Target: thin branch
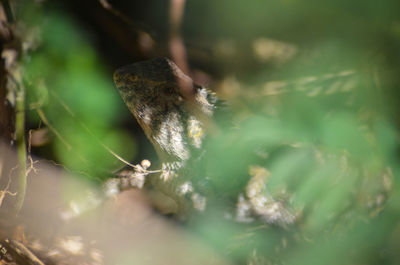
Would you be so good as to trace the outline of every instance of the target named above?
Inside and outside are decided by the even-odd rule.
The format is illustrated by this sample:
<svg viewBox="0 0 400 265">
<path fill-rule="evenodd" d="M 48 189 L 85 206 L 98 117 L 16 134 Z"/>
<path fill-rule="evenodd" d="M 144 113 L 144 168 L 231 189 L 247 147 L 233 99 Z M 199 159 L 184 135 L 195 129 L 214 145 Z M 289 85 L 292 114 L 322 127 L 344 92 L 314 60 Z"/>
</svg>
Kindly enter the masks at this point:
<svg viewBox="0 0 400 265">
<path fill-rule="evenodd" d="M 18 214 L 22 207 L 24 201 L 26 189 L 27 178 L 26 169 L 26 154 L 25 131 L 25 88 L 22 82 L 16 82 L 18 87 L 16 93 L 16 128 L 17 148 L 17 152 L 19 168 L 18 179 L 18 189 L 17 200 L 15 208 L 15 213 Z"/>
<path fill-rule="evenodd" d="M 1 2 L 3 6 L 7 19 L 7 20 L 9 23 L 13 23 L 15 21 L 14 18 L 10 4 L 8 0 L 1 0 Z"/>
<path fill-rule="evenodd" d="M 36 110 L 39 116 L 43 122 L 60 140 L 66 147 L 69 150 L 73 149 L 72 148 L 70 144 L 64 139 L 58 131 L 58 130 L 53 127 L 47 119 L 42 109 L 38 108 Z"/>
<path fill-rule="evenodd" d="M 153 35 L 151 30 L 147 27 L 144 25 L 136 23 L 130 18 L 126 15 L 121 12 L 117 9 L 112 6 L 107 0 L 98 0 L 101 5 L 104 9 L 108 11 L 118 18 L 124 23 L 128 25 L 130 27 L 138 32 L 147 33 L 153 40 Z"/>
<path fill-rule="evenodd" d="M 145 170 L 143 171 L 143 168 L 139 168 L 137 165 L 133 165 L 116 153 L 110 148 L 100 141 L 94 133 L 87 127 L 85 123 L 81 121 L 63 100 L 53 91 L 51 91 L 51 95 L 56 99 L 65 110 L 67 112 L 72 116 L 87 133 L 91 136 L 108 152 L 117 159 L 127 165 L 136 170 L 140 170 L 144 172 L 147 173 L 159 173 L 163 171 L 161 170 Z M 47 124 L 45 120 L 43 120 L 45 124 Z"/>
<path fill-rule="evenodd" d="M 28 137 L 28 148 L 27 152 L 28 154 L 28 158 L 30 165 L 26 173 L 28 177 L 29 175 L 29 174 L 32 170 L 35 173 L 37 173 L 37 169 L 33 165 L 39 161 L 33 161 L 32 155 L 31 155 L 32 137 L 32 131 L 34 130 L 29 130 Z"/>
<path fill-rule="evenodd" d="M 180 27 L 182 22 L 184 11 L 185 4 L 185 0 L 170 0 L 169 21 L 170 28 L 169 29 L 169 47 L 172 58 L 182 71 L 186 74 L 190 75 L 190 70 L 187 61 L 187 56 L 185 46 L 182 38 L 180 32 Z"/>
<path fill-rule="evenodd" d="M 11 253 L 17 264 L 42 265 L 45 265 L 39 258 L 22 243 L 15 240 L 7 239 L 6 239 L 1 243 L 6 245 L 7 250 Z"/>
<path fill-rule="evenodd" d="M 37 112 L 43 122 L 58 138 L 66 147 L 68 150 L 69 151 L 73 151 L 81 161 L 87 165 L 89 164 L 87 160 L 83 156 L 76 152 L 75 153 L 72 147 L 58 131 L 59 130 L 55 129 L 47 119 L 42 109 L 39 108 L 35 110 L 37 111 Z"/>
<path fill-rule="evenodd" d="M 12 172 L 19 166 L 15 166 L 17 167 L 12 168 L 9 173 L 8 175 L 8 179 L 7 186 L 3 189 L 5 190 L 0 190 L 0 206 L 1 206 L 4 199 L 6 195 L 16 196 L 17 194 L 16 192 L 14 193 L 9 190 L 11 183 L 12 179 L 11 176 Z"/>
</svg>

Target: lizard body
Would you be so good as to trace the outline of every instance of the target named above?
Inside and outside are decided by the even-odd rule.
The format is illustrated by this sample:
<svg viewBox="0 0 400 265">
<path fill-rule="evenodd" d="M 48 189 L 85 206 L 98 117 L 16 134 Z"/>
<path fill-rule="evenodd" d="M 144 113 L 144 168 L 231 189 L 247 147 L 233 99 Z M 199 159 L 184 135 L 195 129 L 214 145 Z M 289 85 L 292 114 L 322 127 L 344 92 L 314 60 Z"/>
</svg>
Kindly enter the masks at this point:
<svg viewBox="0 0 400 265">
<path fill-rule="evenodd" d="M 181 71 L 173 62 L 166 58 L 159 58 L 151 60 L 137 63 L 119 68 L 114 72 L 114 81 L 125 103 L 136 119 L 155 148 L 162 162 L 185 161 L 191 157 L 191 149 L 197 149 L 201 148 L 202 139 L 204 138 L 204 117 L 210 117 L 213 115 L 217 99 L 215 95 L 205 88 L 194 84 L 192 80 Z"/>
<path fill-rule="evenodd" d="M 216 108 L 217 99 L 215 95 L 207 89 L 193 83 L 192 79 L 187 76 L 170 60 L 166 58 L 158 58 L 151 60 L 137 63 L 122 67 L 116 70 L 114 74 L 114 81 L 124 101 L 154 147 L 163 165 L 163 172 L 160 179 L 152 179 L 152 185 L 174 200 L 177 205 L 172 209 L 161 209 L 165 212 L 174 211 L 182 212 L 181 208 L 186 209 L 187 200 L 180 195 L 192 190 L 191 184 L 184 182 L 186 175 L 190 175 L 184 165 L 192 158 L 201 153 L 202 143 L 205 136 L 205 126 L 213 115 Z M 202 197 L 194 192 L 192 200 L 194 204 Z M 178 173 L 180 177 L 179 182 L 173 179 Z M 169 199 L 162 197 L 161 202 Z M 199 208 L 204 208 L 201 202 Z"/>
<path fill-rule="evenodd" d="M 151 60 L 132 64 L 117 69 L 114 74 L 114 81 L 125 103 L 140 125 L 157 152 L 159 157 L 163 164 L 163 173 L 159 179 L 152 178 L 152 184 L 155 188 L 174 200 L 177 205 L 172 212 L 185 213 L 189 207 L 188 202 L 184 195 L 191 193 L 191 205 L 198 210 L 204 210 L 206 201 L 204 194 L 198 194 L 190 181 L 194 180 L 202 182 L 207 172 L 190 168 L 198 166 L 193 161 L 202 163 L 202 143 L 208 128 L 213 127 L 208 126 L 217 109 L 218 101 L 214 93 L 203 87 L 194 84 L 191 78 L 187 76 L 170 60 L 166 58 L 158 58 Z M 253 169 L 250 173 L 251 178 L 246 188 L 245 198 L 239 194 L 237 209 L 236 220 L 241 221 L 254 214 L 263 218 L 267 223 L 288 224 L 294 222 L 295 217 L 269 196 L 264 189 L 266 178 L 260 178 L 258 173 L 252 174 Z M 162 197 L 163 204 L 169 198 Z M 179 174 L 179 180 L 173 177 Z M 171 210 L 160 209 L 165 212 Z"/>
</svg>

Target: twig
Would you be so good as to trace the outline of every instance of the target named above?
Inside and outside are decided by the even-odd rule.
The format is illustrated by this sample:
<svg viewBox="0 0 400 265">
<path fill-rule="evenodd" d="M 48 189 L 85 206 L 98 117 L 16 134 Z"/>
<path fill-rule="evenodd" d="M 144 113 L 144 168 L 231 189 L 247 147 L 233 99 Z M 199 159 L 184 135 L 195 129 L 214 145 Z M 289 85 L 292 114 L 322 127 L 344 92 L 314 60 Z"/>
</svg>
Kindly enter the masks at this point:
<svg viewBox="0 0 400 265">
<path fill-rule="evenodd" d="M 51 95 L 56 99 L 65 110 L 67 112 L 79 123 L 82 128 L 91 136 L 108 152 L 117 159 L 127 165 L 136 170 L 140 170 L 146 173 L 159 173 L 163 171 L 161 170 L 144 170 L 136 165 L 134 165 L 130 163 L 112 150 L 98 139 L 92 131 L 87 127 L 85 123 L 80 120 L 64 101 L 53 91 L 51 91 Z M 46 121 L 44 120 L 44 121 L 46 125 Z"/>
<path fill-rule="evenodd" d="M 69 151 L 74 151 L 72 147 L 58 131 L 58 130 L 55 129 L 47 119 L 42 109 L 39 108 L 35 110 L 37 111 L 37 112 L 43 122 L 58 138 L 66 147 L 68 150 Z M 88 161 L 83 156 L 76 152 L 74 152 L 79 158 L 83 163 L 88 164 Z"/>
<path fill-rule="evenodd" d="M 17 152 L 19 168 L 18 177 L 18 189 L 17 200 L 15 208 L 15 213 L 18 214 L 22 207 L 24 201 L 26 189 L 27 178 L 26 169 L 26 155 L 25 132 L 25 87 L 21 82 L 17 82 L 16 101 L 16 128 L 17 148 Z"/>
<path fill-rule="evenodd" d="M 29 175 L 29 174 L 32 170 L 35 173 L 37 173 L 37 169 L 33 165 L 39 161 L 33 161 L 32 155 L 31 155 L 32 137 L 32 131 L 34 130 L 29 130 L 28 137 L 28 146 L 27 151 L 28 155 L 27 157 L 29 161 L 30 166 L 29 167 L 26 173 L 28 177 Z"/>
<path fill-rule="evenodd" d="M 1 0 L 1 2 L 3 6 L 7 19 L 7 20 L 9 23 L 13 23 L 14 22 L 14 18 L 10 4 L 8 0 Z"/>
<path fill-rule="evenodd" d="M 7 251 L 11 253 L 12 256 L 17 264 L 39 265 L 45 265 L 40 259 L 23 244 L 17 241 L 9 239 L 6 239 L 1 243 L 6 246 Z"/>
<path fill-rule="evenodd" d="M 185 0 L 170 0 L 169 21 L 170 25 L 169 32 L 169 47 L 172 58 L 182 71 L 186 74 L 190 75 L 190 70 L 187 62 L 187 58 L 185 46 L 182 38 L 180 32 L 180 26 L 182 21 L 184 10 L 185 4 Z"/>
<path fill-rule="evenodd" d="M 72 148 L 71 146 L 61 135 L 50 123 L 47 119 L 41 108 L 36 109 L 36 110 L 39 116 L 45 125 L 57 136 L 66 147 L 69 150 L 73 149 Z"/>
<path fill-rule="evenodd" d="M 1 206 L 4 199 L 6 195 L 16 196 L 17 194 L 18 193 L 13 193 L 10 191 L 9 190 L 11 183 L 11 179 L 12 181 L 11 175 L 13 171 L 14 170 L 19 166 L 15 166 L 17 167 L 12 168 L 9 173 L 8 175 L 8 179 L 7 186 L 3 189 L 5 190 L 0 190 L 0 206 Z"/>
<path fill-rule="evenodd" d="M 121 20 L 122 22 L 126 24 L 130 27 L 139 32 L 146 33 L 153 39 L 153 35 L 150 30 L 143 25 L 135 23 L 127 16 L 115 8 L 106 0 L 98 0 L 101 5 L 103 8 L 111 13 Z"/>
</svg>

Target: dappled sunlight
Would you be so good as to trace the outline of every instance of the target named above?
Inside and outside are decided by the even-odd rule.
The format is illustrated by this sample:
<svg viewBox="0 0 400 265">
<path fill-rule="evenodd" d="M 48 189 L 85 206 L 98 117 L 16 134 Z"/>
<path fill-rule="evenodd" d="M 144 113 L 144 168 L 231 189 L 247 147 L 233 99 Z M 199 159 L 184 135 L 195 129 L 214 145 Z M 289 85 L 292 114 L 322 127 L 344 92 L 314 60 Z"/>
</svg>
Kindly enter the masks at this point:
<svg viewBox="0 0 400 265">
<path fill-rule="evenodd" d="M 29 259 L 12 251 L 20 249 L 31 257 L 59 264 L 205 264 L 291 265 L 306 264 L 398 264 L 400 192 L 397 180 L 399 173 L 399 144 L 398 73 L 400 29 L 397 1 L 389 0 L 384 4 L 340 1 L 321 4 L 315 0 L 297 1 L 253 1 L 245 3 L 241 0 L 167 1 L 52 1 L 4 0 L 0 5 L 0 32 L 2 61 L 0 65 L 0 119 L 1 138 L 0 183 L 0 259 Z"/>
<path fill-rule="evenodd" d="M 289 60 L 296 54 L 297 50 L 296 46 L 292 44 L 282 42 L 275 40 L 264 38 L 258 38 L 253 41 L 253 50 L 256 58 L 263 62 L 283 63 Z"/>
</svg>

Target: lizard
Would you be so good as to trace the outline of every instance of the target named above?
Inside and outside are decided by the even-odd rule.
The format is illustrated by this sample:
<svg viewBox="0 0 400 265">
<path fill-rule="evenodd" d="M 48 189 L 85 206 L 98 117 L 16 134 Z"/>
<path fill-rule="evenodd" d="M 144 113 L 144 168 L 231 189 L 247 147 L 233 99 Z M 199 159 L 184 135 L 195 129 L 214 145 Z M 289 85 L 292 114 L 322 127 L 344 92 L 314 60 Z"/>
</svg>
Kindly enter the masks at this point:
<svg viewBox="0 0 400 265">
<path fill-rule="evenodd" d="M 162 209 L 163 213 L 187 211 L 187 201 L 182 195 L 194 189 L 190 181 L 182 181 L 188 174 L 185 170 L 187 162 L 195 157 L 201 157 L 202 143 L 206 134 L 205 131 L 217 108 L 218 102 L 216 95 L 206 88 L 195 84 L 190 77 L 186 75 L 170 60 L 166 58 L 157 58 L 152 60 L 131 64 L 117 69 L 114 74 L 114 82 L 126 105 L 135 118 L 154 147 L 162 163 L 163 172 L 159 178 L 152 178 L 152 184 L 168 198 L 162 196 L 161 201 L 165 202 L 169 198 L 173 198 L 172 206 Z M 195 208 L 204 208 L 204 198 L 195 192 L 192 196 Z M 175 183 L 177 174 L 181 179 L 179 184 Z"/>
<path fill-rule="evenodd" d="M 116 70 L 114 74 L 114 81 L 125 103 L 136 119 L 155 148 L 157 153 L 162 161 L 166 162 L 181 161 L 187 161 L 190 157 L 192 148 L 200 149 L 204 133 L 204 125 L 202 119 L 206 116 L 211 117 L 215 111 L 217 99 L 214 93 L 203 87 L 194 84 L 191 78 L 186 75 L 178 68 L 174 62 L 166 58 L 158 58 L 151 60 L 137 63 L 122 67 Z"/>
<path fill-rule="evenodd" d="M 213 119 L 220 107 L 218 97 L 210 90 L 196 84 L 176 66 L 174 62 L 166 58 L 159 58 L 136 63 L 117 69 L 114 74 L 114 81 L 123 99 L 154 147 L 163 165 L 159 178 L 151 176 L 150 183 L 155 189 L 159 189 L 164 195 L 157 200 L 169 200 L 173 206 L 164 206 L 164 211 L 183 215 L 191 207 L 200 210 L 205 208 L 205 195 L 197 192 L 191 183 L 196 170 L 191 170 L 192 162 L 200 159 L 206 155 L 203 144 L 206 138 L 207 131 L 213 128 Z M 254 221 L 254 216 L 270 224 L 276 224 L 283 226 L 296 222 L 297 216 L 282 206 L 279 200 L 268 194 L 265 190 L 265 185 L 270 173 L 264 168 L 250 165 L 249 173 L 250 179 L 238 198 L 235 221 L 248 223 Z M 16 249 L 12 241 L 0 242 L 0 257 L 7 261 L 12 250 Z M 143 175 L 150 163 L 142 161 L 142 172 L 135 172 Z M 251 258 L 258 259 L 263 256 L 253 251 Z M 234 244 L 248 244 L 247 240 L 243 240 Z M 261 226 L 250 229 L 261 229 L 265 226 Z M 251 241 L 252 232 L 248 235 Z M 187 194 L 192 195 L 188 199 Z"/>
<path fill-rule="evenodd" d="M 134 63 L 117 69 L 114 74 L 114 82 L 126 105 L 135 118 L 154 147 L 162 163 L 163 172 L 160 177 L 151 179 L 152 185 L 173 200 L 174 207 L 160 210 L 167 212 L 171 211 L 179 214 L 187 212 L 191 204 L 196 210 L 205 211 L 207 196 L 195 190 L 192 181 L 198 172 L 190 169 L 193 161 L 198 162 L 204 154 L 203 142 L 208 131 L 217 131 L 213 118 L 221 108 L 221 102 L 211 90 L 202 86 L 195 84 L 191 78 L 183 73 L 174 62 L 166 58 L 157 58 L 151 60 Z M 250 215 L 257 215 L 268 223 L 287 224 L 294 222 L 295 216 L 267 194 L 265 187 L 267 173 L 259 174 L 260 170 L 255 170 L 251 168 L 249 173 L 251 178 L 244 190 L 244 196 L 239 194 L 236 212 L 237 221 L 247 220 Z M 184 195 L 191 195 L 189 200 Z M 167 198 L 162 197 L 163 204 Z M 204 175 L 199 178 L 206 178 Z"/>
<path fill-rule="evenodd" d="M 120 68 L 114 73 L 114 80 L 127 106 L 134 115 L 157 152 L 163 164 L 161 178 L 152 178 L 148 185 L 152 185 L 158 190 L 153 192 L 151 197 L 163 213 L 172 213 L 182 215 L 192 207 L 188 204 L 192 201 L 195 208 L 199 209 L 204 208 L 204 197 L 197 193 L 193 192 L 190 182 L 180 180 L 189 174 L 186 171 L 188 161 L 194 156 L 201 153 L 202 142 L 205 136 L 205 126 L 211 119 L 217 106 L 217 99 L 214 93 L 203 87 L 196 85 L 171 61 L 165 58 L 160 58 L 149 61 L 137 63 Z M 0 261 L 12 262 L 22 260 L 21 263 L 43 264 L 49 260 L 63 264 L 74 259 L 82 259 L 77 263 L 103 264 L 103 260 L 93 261 L 90 252 L 102 252 L 88 244 L 81 242 L 82 237 L 73 237 L 63 236 L 54 238 L 54 246 L 48 246 L 40 240 L 31 239 L 26 243 L 27 247 L 15 240 L 8 238 L 0 242 Z M 89 255 L 76 255 L 64 247 L 65 243 L 82 246 Z M 144 160 L 140 166 L 143 171 L 137 170 L 134 174 L 143 176 L 150 165 L 149 161 Z M 190 193 L 191 197 L 189 201 L 183 194 Z M 67 208 L 66 215 L 71 215 Z M 179 181 L 176 180 L 179 173 Z"/>
</svg>

